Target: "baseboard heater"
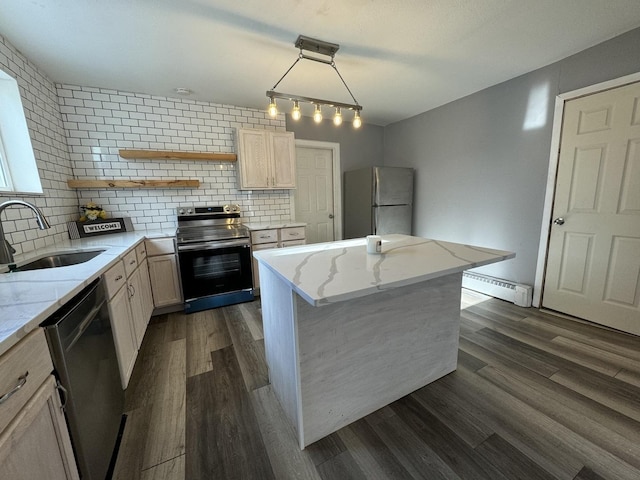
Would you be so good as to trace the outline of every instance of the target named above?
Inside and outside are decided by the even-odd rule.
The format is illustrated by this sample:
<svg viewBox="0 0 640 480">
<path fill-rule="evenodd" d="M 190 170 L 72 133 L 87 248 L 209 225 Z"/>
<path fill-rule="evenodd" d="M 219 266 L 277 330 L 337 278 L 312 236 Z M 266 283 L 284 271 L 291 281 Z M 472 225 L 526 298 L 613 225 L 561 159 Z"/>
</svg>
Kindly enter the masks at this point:
<svg viewBox="0 0 640 480">
<path fill-rule="evenodd" d="M 463 272 L 462 287 L 511 302 L 519 306 L 528 307 L 532 306 L 532 295 L 533 289 L 531 285 L 520 284 L 506 280 L 485 275 L 468 272 Z"/>
</svg>

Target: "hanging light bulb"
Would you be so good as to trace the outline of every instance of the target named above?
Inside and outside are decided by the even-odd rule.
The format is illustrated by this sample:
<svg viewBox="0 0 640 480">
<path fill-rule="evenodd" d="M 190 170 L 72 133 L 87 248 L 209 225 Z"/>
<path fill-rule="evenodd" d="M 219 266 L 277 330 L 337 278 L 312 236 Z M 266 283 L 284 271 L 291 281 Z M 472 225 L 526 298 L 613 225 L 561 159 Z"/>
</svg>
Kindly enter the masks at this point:
<svg viewBox="0 0 640 480">
<path fill-rule="evenodd" d="M 353 123 L 352 121 L 353 127 L 353 128 L 357 129 L 361 127 L 362 123 L 362 122 L 359 111 L 357 110 L 356 109 L 354 116 Z"/>
<path fill-rule="evenodd" d="M 336 112 L 334 116 L 333 121 L 334 125 L 339 126 L 342 124 L 342 118 L 341 109 L 340 107 L 336 107 Z"/>
<path fill-rule="evenodd" d="M 316 104 L 314 113 L 313 118 L 316 123 L 318 123 L 322 122 L 323 116 L 322 118 L 321 106 L 318 104 Z"/>
<path fill-rule="evenodd" d="M 268 114 L 272 117 L 276 117 L 278 113 L 277 106 L 274 98 L 270 96 L 270 103 L 268 107 Z"/>
<path fill-rule="evenodd" d="M 301 112 L 298 101 L 296 99 L 294 102 L 294 106 L 292 110 L 291 115 L 292 119 L 296 121 L 300 120 L 301 116 Z"/>
</svg>

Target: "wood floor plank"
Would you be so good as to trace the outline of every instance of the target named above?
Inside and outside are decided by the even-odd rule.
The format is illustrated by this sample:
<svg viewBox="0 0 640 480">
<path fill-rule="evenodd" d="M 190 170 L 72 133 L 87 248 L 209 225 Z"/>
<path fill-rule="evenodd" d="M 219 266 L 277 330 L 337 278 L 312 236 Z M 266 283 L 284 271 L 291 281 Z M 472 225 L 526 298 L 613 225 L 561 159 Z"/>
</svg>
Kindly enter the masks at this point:
<svg viewBox="0 0 640 480">
<path fill-rule="evenodd" d="M 466 368 L 472 371 L 476 371 L 488 364 L 481 360 L 461 349 L 458 349 L 458 365 L 462 364 L 466 366 Z"/>
<path fill-rule="evenodd" d="M 310 456 L 316 466 L 346 451 L 346 447 L 340 438 L 335 432 L 307 446 L 305 450 Z"/>
<path fill-rule="evenodd" d="M 353 459 L 348 451 L 345 451 L 340 454 L 329 459 L 317 467 L 319 474 L 323 480 L 333 480 L 337 479 L 346 480 L 367 480 L 365 474 L 361 471 L 356 463 Z"/>
<path fill-rule="evenodd" d="M 432 451 L 420 437 L 405 423 L 395 414 L 382 421 L 373 423 L 369 423 L 369 417 L 364 418 L 414 480 L 415 479 L 444 480 L 462 480 L 436 453 Z"/>
<path fill-rule="evenodd" d="M 636 372 L 631 372 L 623 369 L 614 377 L 617 379 L 625 382 L 629 384 L 640 388 L 640 375 Z"/>
<path fill-rule="evenodd" d="M 537 309 L 530 309 L 528 315 L 567 329 L 572 331 L 581 333 L 587 336 L 616 344 L 629 349 L 639 349 L 640 337 L 638 336 L 619 331 L 614 329 L 585 320 L 553 314 L 554 312 Z"/>
<path fill-rule="evenodd" d="M 494 335 L 501 334 L 506 337 L 516 340 L 528 346 L 553 355 L 569 362 L 576 363 L 610 376 L 616 375 L 621 368 L 595 355 L 586 353 L 578 349 L 566 346 L 560 346 L 550 341 L 542 339 L 538 336 L 525 333 L 518 329 L 512 329 L 508 327 L 495 326 L 486 328 Z"/>
<path fill-rule="evenodd" d="M 570 450 L 561 439 L 556 439 L 552 434 L 545 430 L 546 424 L 536 417 L 522 411 L 519 401 L 509 396 L 500 395 L 498 389 L 477 375 L 462 368 L 438 381 L 438 387 L 449 389 L 451 393 L 467 403 L 483 421 L 487 425 L 544 469 L 559 479 L 568 480 L 572 479 L 585 464 L 574 457 Z"/>
<path fill-rule="evenodd" d="M 588 467 L 584 467 L 576 476 L 573 480 L 608 480 L 604 477 L 599 475 L 589 468 Z"/>
<path fill-rule="evenodd" d="M 517 324 L 512 320 L 500 321 L 496 320 L 491 314 L 477 311 L 470 308 L 465 310 L 461 311 L 461 321 L 464 323 L 472 322 L 469 325 L 473 328 L 474 325 L 479 325 L 518 339 L 523 338 L 535 337 L 543 341 L 549 341 L 557 335 L 530 327 L 524 324 Z"/>
<path fill-rule="evenodd" d="M 615 352 L 608 351 L 592 345 L 561 336 L 558 336 L 552 340 L 552 342 L 559 345 L 571 348 L 575 351 L 582 352 L 592 357 L 603 359 L 618 368 L 618 372 L 616 374 L 623 368 L 638 374 L 640 374 L 640 360 L 633 359 Z"/>
<path fill-rule="evenodd" d="M 579 435 L 585 440 L 615 455 L 636 468 L 640 469 L 640 423 L 628 421 L 627 437 L 622 435 L 596 421 L 593 415 L 593 410 L 582 410 L 569 407 L 557 400 L 555 395 L 548 395 L 549 391 L 541 387 L 540 383 L 528 383 L 523 377 L 500 368 L 489 366 L 477 372 L 480 376 L 490 381 L 501 389 Z"/>
<path fill-rule="evenodd" d="M 416 399 L 410 395 L 393 403 L 392 407 L 396 413 L 429 447 L 433 451 L 458 475 L 462 478 L 471 478 L 493 480 L 510 480 L 487 461 L 457 435 L 438 419 L 422 407 Z"/>
<path fill-rule="evenodd" d="M 315 467 L 315 463 L 308 451 L 300 451 L 293 427 L 289 423 L 270 385 L 265 386 L 251 391 L 251 399 L 259 426 L 274 474 L 277 479 L 317 480 L 321 478 Z"/>
<path fill-rule="evenodd" d="M 574 369 L 563 369 L 549 378 L 554 381 L 563 385 L 579 393 L 595 400 L 618 412 L 623 414 L 636 421 L 640 421 L 640 388 L 620 380 L 595 372 L 591 375 L 583 375 L 579 368 Z"/>
<path fill-rule="evenodd" d="M 260 303 L 257 299 L 256 301 L 239 304 L 238 307 L 242 314 L 254 340 L 260 340 L 264 339 L 264 334 L 262 325 L 262 321 L 260 309 Z"/>
<path fill-rule="evenodd" d="M 485 441 L 495 433 L 493 429 L 484 423 L 465 403 L 445 389 L 438 389 L 434 383 L 415 391 L 412 395 L 418 402 L 445 425 L 453 431 L 473 449 Z"/>
<path fill-rule="evenodd" d="M 338 431 L 338 435 L 357 464 L 367 480 L 405 480 L 411 476 L 391 451 L 366 421 L 360 420 Z"/>
<path fill-rule="evenodd" d="M 186 316 L 187 342 L 187 375 L 188 377 L 211 371 L 212 367 L 211 352 L 231 345 L 232 343 L 226 323 L 226 320 L 221 310 L 215 309 L 194 313 Z"/>
<path fill-rule="evenodd" d="M 233 305 L 224 310 L 227 325 L 246 386 L 248 391 L 265 386 L 269 383 L 268 372 L 264 349 L 264 340 L 254 341 L 241 310 L 238 305 Z"/>
<path fill-rule="evenodd" d="M 557 372 L 561 367 L 563 363 L 553 356 L 536 348 L 497 332 L 485 328 L 472 334 L 462 337 L 490 351 L 507 358 L 511 361 L 521 365 L 543 376 L 548 377 Z"/>
<path fill-rule="evenodd" d="M 513 479 L 542 480 L 553 480 L 554 478 L 551 474 L 547 472 L 508 442 L 497 434 L 492 434 L 489 438 L 477 447 L 476 450 L 484 459 L 497 468 L 506 478 Z"/>
<path fill-rule="evenodd" d="M 140 445 L 142 458 L 142 468 L 144 469 L 154 466 L 185 453 L 185 419 L 186 369 L 185 340 L 178 340 L 170 343 L 167 360 L 163 368 L 158 371 L 156 376 L 157 380 L 155 391 L 151 404 L 142 407 L 150 417 L 147 435 L 147 441 L 144 446 Z"/>
<path fill-rule="evenodd" d="M 553 322 L 559 317 L 549 318 L 549 315 L 543 315 L 537 310 L 533 310 L 519 323 L 525 323 L 541 330 L 545 330 L 558 336 L 571 339 L 586 345 L 590 345 L 597 348 L 610 352 L 622 355 L 628 358 L 640 361 L 640 337 L 636 337 L 637 341 L 629 341 L 627 334 L 620 333 L 616 339 L 622 339 L 626 342 L 623 344 L 609 338 L 602 338 L 598 335 L 604 330 L 591 325 L 587 327 L 574 321 L 572 324 L 577 324 L 582 328 L 576 329 L 575 325 L 565 324 L 559 325 Z"/>
<path fill-rule="evenodd" d="M 140 480 L 185 480 L 185 455 L 180 455 L 180 456 L 162 463 L 158 465 L 145 470 L 141 472 Z"/>
<path fill-rule="evenodd" d="M 218 478 L 227 480 L 256 479 L 275 479 L 273 472 L 262 438 L 249 395 L 244 386 L 241 370 L 232 347 L 227 347 L 211 353 L 213 364 L 213 371 L 187 378 L 187 401 L 186 478 L 191 479 Z"/>
<path fill-rule="evenodd" d="M 637 480 L 639 470 L 610 453 L 585 439 L 575 432 L 496 386 L 490 382 L 484 381 L 482 391 L 484 399 L 483 407 L 493 409 L 495 413 L 501 417 L 501 421 L 512 429 L 518 429 L 525 432 L 532 432 L 531 438 L 536 443 L 536 450 L 540 450 L 543 444 L 550 446 L 558 453 L 562 452 L 561 458 L 564 464 L 572 463 L 581 466 L 573 473 L 573 477 L 585 465 L 598 470 L 607 471 L 616 479 Z M 547 460 L 543 458 L 535 458 L 540 452 L 531 452 L 528 446 L 515 442 L 501 430 L 500 426 L 494 426 L 498 433 L 546 470 L 555 474 L 553 469 L 559 465 L 547 465 Z M 482 378 L 476 374 L 460 370 L 455 373 L 457 378 L 465 379 L 465 383 L 472 385 Z M 479 395 L 476 401 L 483 401 Z"/>
</svg>

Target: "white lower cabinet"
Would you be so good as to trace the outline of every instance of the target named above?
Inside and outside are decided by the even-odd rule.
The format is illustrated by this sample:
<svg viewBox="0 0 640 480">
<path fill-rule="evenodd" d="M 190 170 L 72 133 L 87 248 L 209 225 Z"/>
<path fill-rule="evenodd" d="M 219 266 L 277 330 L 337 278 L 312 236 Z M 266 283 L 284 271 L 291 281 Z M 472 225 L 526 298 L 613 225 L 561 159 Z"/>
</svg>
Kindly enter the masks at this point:
<svg viewBox="0 0 640 480">
<path fill-rule="evenodd" d="M 123 389 L 127 387 L 137 356 L 138 349 L 129 302 L 129 293 L 127 288 L 122 288 L 109 300 L 109 308 L 119 366 L 122 385 Z"/>
<path fill-rule="evenodd" d="M 0 403 L 0 479 L 26 479 L 77 480 L 79 476 L 63 411 L 56 385 L 56 381 L 52 374 L 53 368 L 43 330 L 39 328 L 35 330 L 0 357 L 0 397 L 5 397 Z M 13 395 L 4 395 L 13 391 Z"/>
<path fill-rule="evenodd" d="M 272 248 L 283 248 L 291 246 L 306 244 L 306 226 L 297 226 L 295 227 L 283 227 L 277 228 L 251 229 L 251 245 L 252 251 L 262 250 Z M 259 278 L 258 263 L 256 259 L 252 257 L 252 262 L 254 293 L 259 294 Z"/>
<path fill-rule="evenodd" d="M 179 273 L 178 262 L 173 239 L 164 238 L 162 239 L 146 239 L 148 267 L 154 306 L 157 308 L 167 307 L 182 303 L 182 294 Z"/>
<path fill-rule="evenodd" d="M 148 270 L 144 250 L 137 247 L 124 254 L 123 260 L 119 261 L 106 272 L 104 276 L 109 299 L 108 303 L 123 389 L 127 387 L 153 308 Z"/>
</svg>

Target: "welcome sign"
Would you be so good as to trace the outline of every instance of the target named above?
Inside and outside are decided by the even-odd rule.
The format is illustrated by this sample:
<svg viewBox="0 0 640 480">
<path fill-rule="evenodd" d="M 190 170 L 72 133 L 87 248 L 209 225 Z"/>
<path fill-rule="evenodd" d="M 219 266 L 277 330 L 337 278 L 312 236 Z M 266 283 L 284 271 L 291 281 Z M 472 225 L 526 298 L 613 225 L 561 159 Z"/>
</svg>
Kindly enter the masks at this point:
<svg viewBox="0 0 640 480">
<path fill-rule="evenodd" d="M 82 222 L 76 221 L 67 223 L 69 235 L 70 239 L 76 239 L 115 233 L 119 233 L 129 231 L 133 231 L 133 226 L 130 218 L 114 218 L 102 220 L 97 220 Z"/>
</svg>

